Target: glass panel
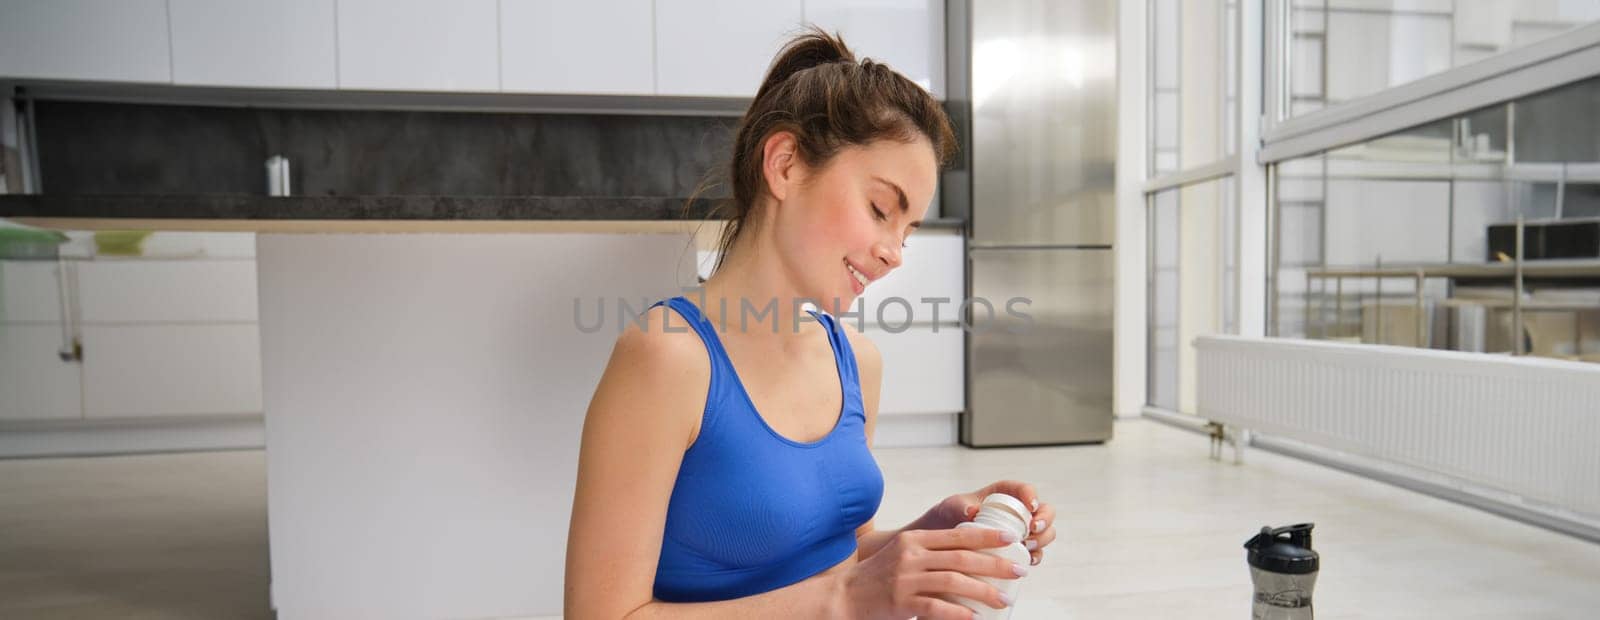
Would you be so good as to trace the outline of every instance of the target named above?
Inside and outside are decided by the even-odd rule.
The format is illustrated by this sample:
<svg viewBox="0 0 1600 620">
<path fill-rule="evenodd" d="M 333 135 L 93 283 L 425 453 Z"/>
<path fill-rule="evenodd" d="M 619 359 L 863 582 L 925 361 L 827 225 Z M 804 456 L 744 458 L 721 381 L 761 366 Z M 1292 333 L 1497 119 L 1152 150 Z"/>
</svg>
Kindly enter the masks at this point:
<svg viewBox="0 0 1600 620">
<path fill-rule="evenodd" d="M 1290 116 L 1297 115 L 1374 93 L 1536 42 L 1600 19 L 1600 2 L 1503 0 L 1288 0 L 1286 24 L 1288 32 L 1287 66 Z"/>
<path fill-rule="evenodd" d="M 1150 0 L 1149 9 L 1151 14 L 1150 65 L 1150 85 L 1148 119 L 1150 142 L 1150 169 L 1146 172 L 1152 177 L 1178 171 L 1180 77 L 1179 72 L 1180 53 L 1177 45 L 1182 5 L 1178 0 Z"/>
<path fill-rule="evenodd" d="M 1594 183 L 1586 183 L 1584 184 L 1567 184 L 1565 188 L 1561 217 L 1574 219 L 1579 218 L 1600 218 L 1600 184 Z"/>
<path fill-rule="evenodd" d="M 1600 77 L 1591 79 L 1275 166 L 1275 265 L 1271 281 L 1275 303 L 1274 326 L 1278 335 L 1500 353 L 1521 349 L 1533 354 L 1600 362 Z M 1529 275 L 1520 296 L 1521 325 L 1515 325 L 1515 292 L 1510 265 L 1516 254 L 1515 221 L 1525 220 L 1524 254 L 1528 270 L 1564 260 L 1562 273 Z"/>
<path fill-rule="evenodd" d="M 1237 150 L 1237 0 L 1150 0 L 1151 19 L 1150 68 L 1150 94 L 1151 177 L 1213 162 Z"/>
<path fill-rule="evenodd" d="M 1157 152 L 1155 158 L 1155 169 L 1157 174 L 1161 174 L 1169 172 L 1174 172 L 1178 170 L 1177 161 L 1177 153 L 1175 152 Z"/>
<path fill-rule="evenodd" d="M 1149 302 L 1151 308 L 1148 341 L 1149 352 L 1148 403 L 1169 410 L 1177 410 L 1177 361 L 1178 345 L 1177 334 L 1179 287 L 1178 271 L 1179 229 L 1178 195 L 1175 190 L 1156 193 L 1149 201 L 1150 206 L 1151 286 Z"/>
<path fill-rule="evenodd" d="M 1221 262 L 1221 283 L 1222 317 L 1221 332 L 1229 334 L 1238 334 L 1238 257 L 1240 248 L 1237 240 L 1239 207 L 1236 192 L 1236 179 L 1230 176 L 1219 180 L 1219 211 Z"/>
<path fill-rule="evenodd" d="M 1600 162 L 1600 113 L 1600 79 L 1590 79 L 1585 81 L 1531 96 L 1514 103 L 1515 127 L 1514 151 L 1516 161 L 1531 163 Z M 1497 107 L 1503 118 L 1504 108 Z"/>
<path fill-rule="evenodd" d="M 1223 17 L 1223 53 L 1221 57 L 1222 68 L 1226 78 L 1221 124 L 1224 138 L 1223 152 L 1227 154 L 1237 153 L 1238 135 L 1237 126 L 1238 73 L 1239 67 L 1237 46 L 1238 4 L 1236 0 L 1227 0 Z M 1193 162 L 1199 164 L 1205 162 Z"/>
<path fill-rule="evenodd" d="M 1179 0 L 1152 0 L 1153 33 L 1151 53 L 1153 65 L 1152 74 L 1153 84 L 1157 91 L 1175 91 L 1179 86 L 1178 68 L 1179 58 L 1177 42 L 1179 34 L 1179 22 L 1181 7 Z"/>
<path fill-rule="evenodd" d="M 1154 123 L 1154 146 L 1157 152 L 1171 153 L 1176 154 L 1179 143 L 1179 94 L 1175 92 L 1157 92 L 1153 99 L 1156 107 L 1153 119 Z"/>
<path fill-rule="evenodd" d="M 1194 412 L 1195 379 L 1195 353 L 1191 344 L 1197 336 L 1237 332 L 1237 208 L 1232 177 L 1160 191 L 1150 196 L 1149 238 L 1152 250 L 1150 270 L 1149 381 L 1147 398 L 1151 404 L 1168 410 Z"/>
</svg>

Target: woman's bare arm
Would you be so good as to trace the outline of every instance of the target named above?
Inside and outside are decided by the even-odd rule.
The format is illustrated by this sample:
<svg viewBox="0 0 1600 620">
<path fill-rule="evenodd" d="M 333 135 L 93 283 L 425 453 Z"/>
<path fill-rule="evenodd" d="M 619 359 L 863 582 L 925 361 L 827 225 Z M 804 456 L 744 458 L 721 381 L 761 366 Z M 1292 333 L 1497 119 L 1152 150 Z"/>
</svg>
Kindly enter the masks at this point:
<svg viewBox="0 0 1600 620">
<path fill-rule="evenodd" d="M 707 394 L 710 369 L 704 346 L 692 331 L 669 333 L 661 328 L 667 308 L 659 306 L 646 313 L 645 327 L 630 325 L 618 339 L 585 418 L 577 482 L 567 546 L 564 614 L 568 619 L 632 619 L 790 617 L 815 618 L 836 617 L 844 600 L 837 574 L 826 574 L 760 595 L 712 603 L 674 604 L 653 600 L 652 589 L 664 531 L 667 508 L 683 454 L 696 435 Z M 673 316 L 668 324 L 676 331 L 685 328 L 681 317 Z"/>
</svg>

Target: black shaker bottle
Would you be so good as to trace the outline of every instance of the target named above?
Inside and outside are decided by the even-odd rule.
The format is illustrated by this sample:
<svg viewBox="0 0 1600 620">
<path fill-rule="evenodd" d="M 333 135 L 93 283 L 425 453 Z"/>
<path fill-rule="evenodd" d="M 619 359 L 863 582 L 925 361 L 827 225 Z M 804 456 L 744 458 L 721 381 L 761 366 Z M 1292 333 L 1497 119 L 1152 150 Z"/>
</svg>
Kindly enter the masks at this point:
<svg viewBox="0 0 1600 620">
<path fill-rule="evenodd" d="M 1276 528 L 1266 527 L 1243 545 L 1248 551 L 1247 559 L 1254 588 L 1252 620 L 1313 620 L 1312 593 L 1319 568 L 1319 554 L 1311 548 L 1311 522 Z"/>
</svg>

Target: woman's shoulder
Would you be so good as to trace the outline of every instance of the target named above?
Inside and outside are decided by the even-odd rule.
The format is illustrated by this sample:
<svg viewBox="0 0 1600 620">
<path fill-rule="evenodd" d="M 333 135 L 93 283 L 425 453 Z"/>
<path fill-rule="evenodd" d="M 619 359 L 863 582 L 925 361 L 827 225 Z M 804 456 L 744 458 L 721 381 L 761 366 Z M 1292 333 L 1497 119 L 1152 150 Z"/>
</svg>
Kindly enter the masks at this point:
<svg viewBox="0 0 1600 620">
<path fill-rule="evenodd" d="M 699 336 L 688 324 L 684 317 L 663 303 L 649 308 L 633 320 L 628 322 L 618 337 L 613 353 L 613 358 L 621 357 L 641 369 L 658 371 L 668 369 L 699 370 L 708 375 L 710 369 L 705 347 Z"/>
<path fill-rule="evenodd" d="M 693 443 L 699 432 L 702 410 L 709 392 L 710 364 L 706 351 L 697 334 L 687 326 L 682 317 L 666 306 L 657 306 L 647 310 L 634 321 L 630 321 L 618 336 L 595 400 L 598 409 L 592 405 L 590 415 L 620 416 L 651 424 L 670 422 L 673 435 L 687 431 L 685 446 Z M 649 413 L 648 420 L 640 420 L 634 416 Z"/>
</svg>

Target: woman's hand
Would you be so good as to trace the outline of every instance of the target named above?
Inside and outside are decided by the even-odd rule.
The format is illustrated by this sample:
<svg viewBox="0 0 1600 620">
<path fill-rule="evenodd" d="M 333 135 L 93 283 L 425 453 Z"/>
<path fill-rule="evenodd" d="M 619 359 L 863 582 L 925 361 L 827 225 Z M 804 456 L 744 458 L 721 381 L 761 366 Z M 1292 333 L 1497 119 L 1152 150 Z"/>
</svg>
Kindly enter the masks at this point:
<svg viewBox="0 0 1600 620">
<path fill-rule="evenodd" d="M 1016 541 L 1010 533 L 984 528 L 900 531 L 875 554 L 851 566 L 839 577 L 840 617 L 876 620 L 902 619 L 912 616 L 932 620 L 969 620 L 974 612 L 963 606 L 949 601 L 951 597 L 960 596 L 1000 609 L 1010 605 L 999 590 L 976 577 L 980 576 L 1014 579 L 1026 574 L 1027 568 L 978 550 L 1006 546 Z"/>
<path fill-rule="evenodd" d="M 970 493 L 957 494 L 946 498 L 913 523 L 913 527 L 929 529 L 950 529 L 961 523 L 973 520 L 980 509 L 982 499 L 991 493 L 1003 493 L 1016 498 L 1032 508 L 1033 514 L 1029 535 L 1023 542 L 1030 552 L 1033 566 L 1042 562 L 1044 548 L 1055 541 L 1057 534 L 1055 527 L 1055 509 L 1050 505 L 1039 500 L 1033 485 L 1013 480 L 1001 480 Z"/>
</svg>

